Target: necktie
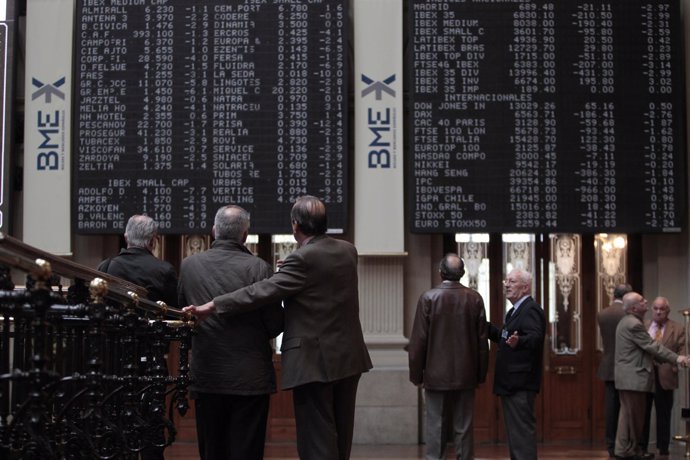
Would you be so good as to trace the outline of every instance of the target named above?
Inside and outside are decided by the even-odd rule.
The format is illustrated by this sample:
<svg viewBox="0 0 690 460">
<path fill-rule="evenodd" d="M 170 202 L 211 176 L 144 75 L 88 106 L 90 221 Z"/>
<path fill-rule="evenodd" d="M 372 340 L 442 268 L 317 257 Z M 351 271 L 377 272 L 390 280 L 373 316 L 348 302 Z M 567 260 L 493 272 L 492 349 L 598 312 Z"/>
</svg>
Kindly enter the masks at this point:
<svg viewBox="0 0 690 460">
<path fill-rule="evenodd" d="M 505 322 L 506 324 L 509 321 L 514 311 L 514 307 L 513 307 L 509 309 L 506 315 Z"/>
<path fill-rule="evenodd" d="M 662 332 L 663 334 L 662 328 L 657 325 L 657 328 L 655 333 L 654 340 L 657 342 L 661 342 L 662 336 Z"/>
</svg>

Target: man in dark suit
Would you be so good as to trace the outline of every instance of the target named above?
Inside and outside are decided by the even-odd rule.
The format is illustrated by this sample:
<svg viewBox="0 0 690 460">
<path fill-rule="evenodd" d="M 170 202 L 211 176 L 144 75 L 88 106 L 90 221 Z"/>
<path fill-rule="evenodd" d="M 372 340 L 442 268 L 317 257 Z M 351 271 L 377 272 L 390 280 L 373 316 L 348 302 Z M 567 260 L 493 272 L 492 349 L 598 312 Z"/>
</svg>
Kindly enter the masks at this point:
<svg viewBox="0 0 690 460">
<path fill-rule="evenodd" d="M 276 391 L 276 382 L 272 359 L 273 351 L 269 340 L 283 331 L 283 308 L 278 300 L 256 311 L 230 318 L 214 314 L 198 325 L 196 333 L 192 338 L 191 380 L 190 390 L 194 399 L 199 452 L 201 460 L 219 460 L 229 458 L 248 460 L 263 460 L 270 395 Z M 212 232 L 214 240 L 210 249 L 190 256 L 182 261 L 180 273 L 179 305 L 202 304 L 217 296 L 270 277 L 273 273 L 272 266 L 252 254 L 244 245 L 249 232 L 250 218 L 249 212 L 238 206 L 223 206 L 217 211 Z"/>
<path fill-rule="evenodd" d="M 177 307 L 177 275 L 172 265 L 155 257 L 151 251 L 155 250 L 158 225 L 156 221 L 145 215 L 132 215 L 128 221 L 125 230 L 124 236 L 127 246 L 115 257 L 107 259 L 101 262 L 97 269 L 102 272 L 116 276 L 143 287 L 148 290 L 148 300 L 165 302 L 169 307 Z M 164 460 L 163 449 L 156 447 L 146 447 L 141 454 L 142 460 Z M 153 442 L 157 444 L 165 443 L 164 431 L 154 434 Z M 147 363 L 155 362 L 156 356 L 147 356 Z M 164 359 L 161 363 L 167 374 L 167 366 Z M 141 354 L 145 354 L 152 349 L 148 346 Z"/>
<path fill-rule="evenodd" d="M 605 437 L 607 449 L 610 457 L 614 457 L 616 431 L 620 406 L 618 393 L 615 387 L 614 377 L 616 328 L 619 322 L 625 315 L 622 298 L 627 293 L 632 291 L 632 287 L 628 284 L 618 284 L 613 291 L 613 300 L 609 306 L 601 310 L 597 315 L 597 319 L 602 341 L 603 351 L 597 373 L 598 378 L 605 382 L 605 392 L 604 396 L 605 404 L 604 408 L 605 414 Z"/>
<path fill-rule="evenodd" d="M 546 325 L 543 309 L 531 298 L 532 278 L 530 273 L 522 269 L 513 269 L 504 280 L 504 290 L 506 297 L 514 306 L 507 313 L 504 326 L 501 330 L 489 322 L 489 339 L 499 344 L 496 360 L 493 392 L 501 397 L 504 418 L 511 460 L 537 460 L 536 418 L 534 408 L 535 398 L 540 389 L 542 373 L 543 349 Z"/>
<path fill-rule="evenodd" d="M 656 413 L 656 445 L 660 456 L 669 456 L 671 417 L 674 399 L 674 392 L 678 387 L 678 365 L 654 361 L 655 383 L 654 392 L 648 397 L 644 431 L 641 446 L 645 453 L 648 446 L 652 405 L 654 405 Z M 668 318 L 670 311 L 670 307 L 667 297 L 657 297 L 652 304 L 652 321 L 645 320 L 645 326 L 651 338 L 677 354 L 685 353 L 685 330 L 684 326 Z"/>
<path fill-rule="evenodd" d="M 617 430 L 615 452 L 616 458 L 626 458 L 632 460 L 654 458 L 654 454 L 645 454 L 640 444 L 642 440 L 645 421 L 645 413 L 648 394 L 653 392 L 654 386 L 653 360 L 675 364 L 687 365 L 686 357 L 673 352 L 651 338 L 642 320 L 648 309 L 646 300 L 637 292 L 628 292 L 623 298 L 623 305 L 626 315 L 618 324 L 616 334 L 615 373 L 615 382 L 619 395 L 621 405 Z"/>
<path fill-rule="evenodd" d="M 148 293 L 148 300 L 165 302 L 169 307 L 177 307 L 177 275 L 172 265 L 155 257 L 151 252 L 155 249 L 158 224 L 150 217 L 143 215 L 132 215 L 127 223 L 124 235 L 127 247 L 121 250 L 117 256 L 102 261 L 97 268 L 98 270 L 124 279 L 147 289 Z"/>
<path fill-rule="evenodd" d="M 192 312 L 201 321 L 214 311 L 222 316 L 248 312 L 273 302 L 283 300 L 285 309 L 285 330 L 282 345 L 282 366 L 281 385 L 283 389 L 292 389 L 297 429 L 297 445 L 300 458 L 304 460 L 349 459 L 353 433 L 356 392 L 360 375 L 373 367 L 364 341 L 359 316 L 357 267 L 358 255 L 354 246 L 347 242 L 326 236 L 327 223 L 325 204 L 313 196 L 302 196 L 296 200 L 291 212 L 292 231 L 299 247 L 285 259 L 279 271 L 270 278 L 216 298 L 201 306 L 189 306 L 183 310 Z"/>
<path fill-rule="evenodd" d="M 474 459 L 473 426 L 473 412 L 475 391 L 478 385 L 485 381 L 488 363 L 487 323 L 483 299 L 479 293 L 462 285 L 459 281 L 464 274 L 464 262 L 455 254 L 447 254 L 442 260 L 439 267 L 442 283 L 420 296 L 408 348 L 409 356 L 410 379 L 413 384 L 424 386 L 426 407 L 426 459 L 445 459 L 448 428 L 446 420 L 452 421 L 456 458 Z"/>
</svg>

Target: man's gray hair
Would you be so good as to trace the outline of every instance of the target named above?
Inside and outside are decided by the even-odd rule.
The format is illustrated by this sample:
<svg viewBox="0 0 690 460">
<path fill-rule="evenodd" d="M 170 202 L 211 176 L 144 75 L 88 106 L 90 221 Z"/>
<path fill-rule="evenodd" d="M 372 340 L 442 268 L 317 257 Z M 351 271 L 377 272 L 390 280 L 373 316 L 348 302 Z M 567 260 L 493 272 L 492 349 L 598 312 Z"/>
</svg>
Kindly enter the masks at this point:
<svg viewBox="0 0 690 460">
<path fill-rule="evenodd" d="M 125 231 L 125 239 L 126 237 L 128 247 L 137 247 L 146 248 L 153 237 L 155 237 L 157 233 L 158 225 L 156 221 L 145 215 L 132 215 L 128 221 Z"/>
<path fill-rule="evenodd" d="M 670 311 L 670 305 L 669 301 L 666 297 L 660 296 L 659 296 L 654 299 L 653 303 L 656 304 L 656 303 L 660 303 L 663 308 L 667 311 Z"/>
<path fill-rule="evenodd" d="M 526 285 L 530 286 L 530 291 L 532 284 L 533 278 L 532 274 L 528 271 L 522 268 L 516 268 L 510 271 L 510 273 L 512 273 L 518 277 L 522 283 L 526 284 Z"/>
<path fill-rule="evenodd" d="M 219 208 L 216 214 L 214 222 L 215 232 L 215 239 L 220 240 L 233 240 L 241 243 L 243 235 L 249 229 L 250 223 L 250 213 L 241 207 L 234 205 L 229 205 Z"/>
</svg>

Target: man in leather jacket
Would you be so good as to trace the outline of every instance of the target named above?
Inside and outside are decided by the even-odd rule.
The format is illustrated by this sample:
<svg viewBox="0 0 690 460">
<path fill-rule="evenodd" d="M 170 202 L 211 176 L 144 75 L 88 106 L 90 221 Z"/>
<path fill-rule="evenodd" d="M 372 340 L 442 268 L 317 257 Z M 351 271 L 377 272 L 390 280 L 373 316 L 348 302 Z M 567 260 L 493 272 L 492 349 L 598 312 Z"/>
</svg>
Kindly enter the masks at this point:
<svg viewBox="0 0 690 460">
<path fill-rule="evenodd" d="M 452 420 L 455 436 L 454 443 L 457 458 L 474 458 L 473 431 L 473 412 L 475 391 L 478 385 L 485 381 L 488 364 L 487 324 L 484 303 L 480 294 L 459 282 L 464 273 L 464 264 L 461 258 L 451 253 L 443 258 L 438 268 L 443 282 L 420 296 L 408 348 L 411 383 L 424 386 L 426 407 L 426 459 L 444 459 L 447 441 L 447 420 Z M 451 408 L 448 415 L 443 407 Z"/>
</svg>

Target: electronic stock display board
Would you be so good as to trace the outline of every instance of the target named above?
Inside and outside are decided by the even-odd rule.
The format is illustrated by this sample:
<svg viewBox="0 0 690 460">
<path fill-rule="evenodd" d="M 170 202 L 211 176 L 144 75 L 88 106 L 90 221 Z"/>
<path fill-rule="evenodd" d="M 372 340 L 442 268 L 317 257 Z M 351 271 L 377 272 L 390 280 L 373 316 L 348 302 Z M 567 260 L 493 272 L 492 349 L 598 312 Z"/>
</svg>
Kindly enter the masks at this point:
<svg viewBox="0 0 690 460">
<path fill-rule="evenodd" d="M 75 33 L 75 84 L 73 191 L 73 227 L 77 233 L 121 233 L 130 214 L 146 213 L 158 221 L 161 233 L 209 233 L 216 209 L 225 204 L 238 204 L 251 212 L 253 233 L 290 232 L 289 211 L 296 197 L 306 194 L 316 195 L 326 203 L 331 232 L 346 229 L 348 179 L 346 61 L 347 0 L 78 0 Z"/>
<path fill-rule="evenodd" d="M 408 75 L 411 108 L 407 178 L 409 223 L 414 232 L 651 232 L 680 231 L 686 217 L 685 99 L 680 1 L 668 0 L 411 0 L 409 22 L 411 48 Z"/>
</svg>

